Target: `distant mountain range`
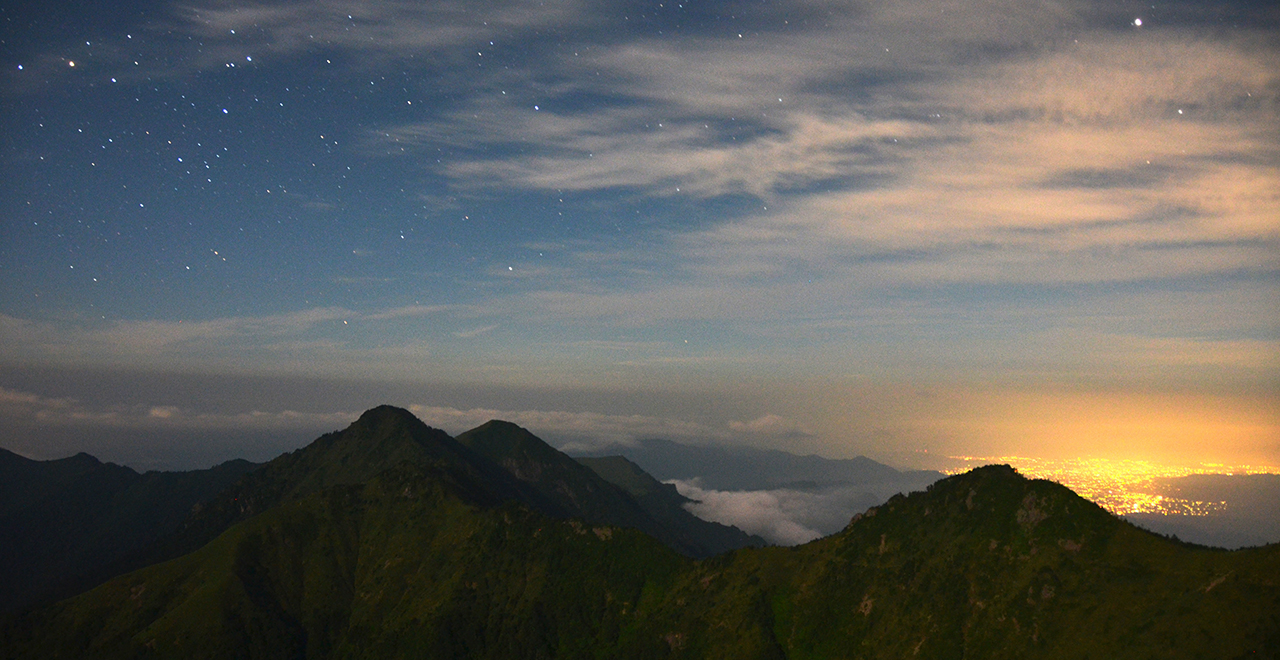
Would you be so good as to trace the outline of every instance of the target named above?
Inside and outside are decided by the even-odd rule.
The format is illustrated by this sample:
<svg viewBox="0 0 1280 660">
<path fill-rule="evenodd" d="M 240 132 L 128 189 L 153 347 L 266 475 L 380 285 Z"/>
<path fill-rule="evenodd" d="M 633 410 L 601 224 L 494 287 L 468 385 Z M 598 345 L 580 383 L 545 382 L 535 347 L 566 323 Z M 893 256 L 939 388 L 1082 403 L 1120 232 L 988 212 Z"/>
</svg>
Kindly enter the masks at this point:
<svg viewBox="0 0 1280 660">
<path fill-rule="evenodd" d="M 716 490 L 739 491 L 784 489 L 817 490 L 835 487 L 856 486 L 882 500 L 894 494 L 919 490 L 943 477 L 942 473 L 930 470 L 901 471 L 862 456 L 852 459 L 829 459 L 812 455 L 801 456 L 776 450 L 765 450 L 746 447 L 694 446 L 658 439 L 650 439 L 627 445 L 618 444 L 575 455 L 588 456 L 619 455 L 625 457 L 661 481 L 699 479 L 703 487 Z"/>
<path fill-rule="evenodd" d="M 678 483 L 688 497 L 699 501 L 691 507 L 697 515 L 758 533 L 779 544 L 789 545 L 837 532 L 846 525 L 851 515 L 882 503 L 895 494 L 922 490 L 945 475 L 931 470 L 898 470 L 862 456 L 851 459 L 829 459 L 813 455 L 801 456 L 781 451 L 739 447 L 685 445 L 656 438 L 630 444 L 606 446 L 578 458 L 614 454 L 624 457 L 661 481 Z"/>
<path fill-rule="evenodd" d="M 243 474 L 131 560 L 146 565 L 58 603 L 0 617 L 0 650 L 5 658 L 434 657 L 514 658 L 785 657 L 945 658 L 1280 657 L 1280 545 L 1229 552 L 1190 546 L 1135 528 L 1053 482 L 1027 480 L 1007 466 L 989 466 L 943 480 L 855 516 L 841 532 L 796 548 L 752 547 L 759 539 L 688 516 L 681 496 L 624 457 L 572 460 L 514 424 L 494 421 L 454 438 L 386 405 L 367 412 L 350 426 Z M 52 496 L 28 479 L 6 487 L 0 510 L 19 513 Z M 719 553 L 717 543 L 739 549 Z"/>
</svg>

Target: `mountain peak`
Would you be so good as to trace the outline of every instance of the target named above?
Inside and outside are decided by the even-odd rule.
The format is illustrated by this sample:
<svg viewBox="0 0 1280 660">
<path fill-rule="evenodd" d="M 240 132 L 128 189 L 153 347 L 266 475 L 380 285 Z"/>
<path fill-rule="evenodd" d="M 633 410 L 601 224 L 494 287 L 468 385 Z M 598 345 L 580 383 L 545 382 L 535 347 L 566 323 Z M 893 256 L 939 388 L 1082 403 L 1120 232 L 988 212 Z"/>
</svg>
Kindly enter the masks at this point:
<svg viewBox="0 0 1280 660">
<path fill-rule="evenodd" d="M 391 405 L 383 404 L 365 411 L 354 424 L 365 426 L 376 426 L 386 424 L 422 424 L 422 422 L 408 410 Z"/>
<path fill-rule="evenodd" d="M 954 542 L 960 539 L 987 539 L 990 543 L 1030 552 L 1038 545 L 1088 546 L 1114 534 L 1122 523 L 1103 509 L 1056 482 L 1027 478 L 1008 465 L 992 464 L 934 482 L 927 491 L 895 496 L 883 504 L 853 517 L 843 533 L 863 537 L 887 533 L 891 536 L 910 536 L 919 539 L 933 535 Z"/>
<path fill-rule="evenodd" d="M 978 467 L 970 471 L 971 475 L 987 478 L 998 477 L 998 478 L 1017 477 L 1021 477 L 1017 470 L 1008 464 L 991 464 Z"/>
<path fill-rule="evenodd" d="M 459 435 L 458 442 L 500 466 L 518 480 L 528 485 L 565 510 L 568 515 L 582 518 L 591 523 L 634 528 L 650 534 L 682 553 L 697 556 L 707 555 L 715 551 L 749 545 L 754 541 L 739 530 L 699 524 L 690 520 L 693 516 L 679 507 L 681 503 L 666 502 L 657 516 L 624 487 L 614 483 L 584 464 L 555 449 L 529 431 L 511 422 L 493 420 Z M 673 487 L 667 498 L 679 498 Z M 662 485 L 645 475 L 659 490 Z M 671 507 L 680 512 L 672 514 Z"/>
<path fill-rule="evenodd" d="M 512 431 L 518 430 L 527 432 L 524 428 L 512 422 L 498 419 L 491 419 L 477 428 L 476 430 L 483 429 L 498 429 Z"/>
<path fill-rule="evenodd" d="M 459 442 L 499 463 L 505 460 L 523 460 L 562 461 L 566 457 L 525 428 L 511 422 L 495 419 L 456 437 Z"/>
</svg>

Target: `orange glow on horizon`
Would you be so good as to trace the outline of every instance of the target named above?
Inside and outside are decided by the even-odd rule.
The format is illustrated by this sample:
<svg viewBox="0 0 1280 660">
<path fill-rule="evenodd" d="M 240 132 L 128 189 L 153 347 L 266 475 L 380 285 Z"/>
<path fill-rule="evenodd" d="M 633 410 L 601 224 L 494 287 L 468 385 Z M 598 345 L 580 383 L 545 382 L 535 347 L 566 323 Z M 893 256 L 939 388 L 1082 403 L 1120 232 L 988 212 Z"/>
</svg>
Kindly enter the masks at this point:
<svg viewBox="0 0 1280 660">
<path fill-rule="evenodd" d="M 1095 458 L 1049 460 L 1020 456 L 951 456 L 962 465 L 943 471 L 948 474 L 955 474 L 983 465 L 995 463 L 1011 465 L 1026 477 L 1051 480 L 1059 483 L 1117 515 L 1136 513 L 1199 516 L 1221 514 L 1227 510 L 1229 502 L 1191 500 L 1161 494 L 1157 480 L 1200 474 L 1280 474 L 1280 465 L 1228 465 L 1207 463 L 1194 466 L 1165 465 L 1148 461 Z"/>
<path fill-rule="evenodd" d="M 1090 457 L 1121 461 L 1148 461 L 1164 465 L 1233 464 L 1280 464 L 1280 416 L 1276 400 L 1270 397 L 1187 393 L 1162 393 L 1123 391 L 1077 391 L 1061 389 L 1030 392 L 995 390 L 957 393 L 943 406 L 913 411 L 913 436 L 924 438 L 931 436 L 948 439 L 938 453 L 993 456 L 1013 455 L 1062 460 Z"/>
</svg>

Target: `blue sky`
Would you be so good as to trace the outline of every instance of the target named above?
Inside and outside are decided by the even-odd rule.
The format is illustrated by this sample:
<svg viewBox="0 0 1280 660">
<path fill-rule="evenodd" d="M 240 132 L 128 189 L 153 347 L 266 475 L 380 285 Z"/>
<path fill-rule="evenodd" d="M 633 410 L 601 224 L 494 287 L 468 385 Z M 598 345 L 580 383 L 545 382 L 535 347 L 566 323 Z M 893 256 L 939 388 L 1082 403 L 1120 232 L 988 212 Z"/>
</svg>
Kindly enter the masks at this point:
<svg viewBox="0 0 1280 660">
<path fill-rule="evenodd" d="M 1280 462 L 1277 319 L 1280 176 L 1280 13 L 1267 3 L 965 2 L 588 3 L 578 2 L 233 2 L 62 4 L 0 8 L 4 28 L 0 136 L 0 413 L 34 437 L 57 426 L 64 442 L 23 440 L 26 454 L 57 453 L 105 426 L 162 431 L 168 423 L 213 434 L 279 428 L 302 434 L 338 427 L 378 395 L 459 426 L 487 411 L 530 420 L 535 431 L 574 438 L 671 435 L 847 455 L 879 451 L 1074 451 Z M 309 398 L 268 393 L 253 401 L 227 394 L 261 378 L 318 384 Z M 123 387 L 118 382 L 166 383 L 177 377 L 205 388 Z"/>
</svg>

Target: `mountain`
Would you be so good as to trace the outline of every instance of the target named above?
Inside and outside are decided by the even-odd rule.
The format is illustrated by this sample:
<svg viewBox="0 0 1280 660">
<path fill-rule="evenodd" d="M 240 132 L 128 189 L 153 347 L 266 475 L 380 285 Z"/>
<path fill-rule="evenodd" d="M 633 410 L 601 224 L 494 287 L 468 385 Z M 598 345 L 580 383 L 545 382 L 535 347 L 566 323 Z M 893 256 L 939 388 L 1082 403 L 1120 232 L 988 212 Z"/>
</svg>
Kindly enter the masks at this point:
<svg viewBox="0 0 1280 660">
<path fill-rule="evenodd" d="M 216 495 L 256 466 L 244 460 L 230 461 L 210 469 L 185 472 L 149 472 L 141 474 L 127 467 L 102 462 L 84 453 L 60 460 L 34 461 L 0 448 L 0 540 L 0 611 L 16 609 L 46 598 L 70 595 L 93 583 L 93 576 L 112 564 L 144 548 L 178 529 L 194 508 Z"/>
<path fill-rule="evenodd" d="M 581 455 L 591 457 L 617 454 L 625 457 L 661 481 L 700 479 L 702 486 L 709 489 L 733 491 L 787 488 L 809 490 L 840 486 L 858 485 L 885 498 L 897 493 L 922 489 L 944 475 L 934 471 L 900 471 L 865 457 L 849 459 L 829 459 L 812 455 L 801 456 L 777 450 L 765 450 L 743 447 L 695 446 L 658 439 L 648 439 L 632 445 L 609 446 Z"/>
<path fill-rule="evenodd" d="M 654 519 L 667 528 L 684 532 L 686 536 L 699 539 L 708 556 L 747 546 L 760 547 L 768 545 L 766 540 L 758 536 L 748 535 L 736 527 L 704 520 L 690 513 L 685 506 L 694 502 L 679 493 L 674 485 L 660 482 L 637 465 L 620 455 L 594 458 L 577 458 L 578 462 L 588 467 L 602 478 L 620 488 L 628 494 Z"/>
<path fill-rule="evenodd" d="M 344 430 L 323 435 L 309 445 L 273 459 L 228 488 L 190 517 L 180 530 L 150 549 L 149 553 L 135 557 L 133 565 L 121 567 L 120 572 L 180 556 L 205 545 L 233 525 L 272 508 L 336 486 L 362 484 L 386 470 L 407 463 L 445 483 L 470 500 L 492 506 L 508 500 L 518 501 L 550 517 L 567 517 L 569 512 L 439 429 L 427 426 L 406 410 L 384 405 L 369 410 Z"/>
<path fill-rule="evenodd" d="M 444 483 L 469 501 L 491 506 L 512 500 L 553 518 L 579 517 L 586 521 L 640 529 L 689 556 L 702 556 L 764 542 L 732 527 L 703 521 L 680 508 L 657 521 L 633 497 L 516 425 L 494 421 L 455 439 L 399 408 L 384 405 L 367 411 L 346 429 L 324 435 L 311 444 L 257 467 L 242 461 L 191 473 L 149 473 L 141 477 L 128 468 L 102 463 L 86 454 L 42 464 L 10 454 L 0 464 L 5 476 L 0 511 L 21 509 L 17 514 L 0 516 L 0 531 L 10 532 L 14 541 L 0 546 L 6 610 L 18 608 L 47 595 L 69 595 L 114 576 L 196 551 L 237 523 L 257 514 L 335 486 L 363 484 L 384 471 L 406 463 Z"/>
<path fill-rule="evenodd" d="M 661 482 L 629 460 L 621 456 L 606 456 L 604 457 L 580 457 L 574 460 L 590 469 L 604 479 L 624 490 L 649 511 L 684 510 L 684 506 L 694 501 L 682 495 L 674 485 Z"/>
<path fill-rule="evenodd" d="M 0 516 L 6 516 L 31 506 L 70 484 L 85 474 L 103 469 L 103 463 L 85 452 L 67 458 L 48 461 L 35 461 L 0 448 Z M 106 467 L 106 472 L 134 472 L 119 466 Z"/>
<path fill-rule="evenodd" d="M 840 531 L 854 513 L 882 503 L 895 494 L 922 490 L 944 475 L 933 471 L 901 471 L 862 456 L 851 459 L 829 459 L 813 455 L 801 456 L 785 452 L 742 447 L 694 446 L 663 440 L 646 440 L 630 445 L 616 445 L 600 448 L 578 458 L 586 461 L 616 452 L 659 480 L 679 482 L 680 494 L 697 501 L 688 508 L 698 516 L 736 527 L 781 545 L 791 545 Z"/>
<path fill-rule="evenodd" d="M 199 658 L 250 657 L 544 657 L 616 644 L 619 622 L 643 599 L 660 593 L 686 560 L 641 532 L 552 519 L 518 505 L 484 505 L 406 462 L 361 485 L 331 487 L 279 506 L 238 524 L 195 553 L 111 581 L 84 595 L 9 621 L 0 631 L 0 645 L 10 657 L 166 657 Z"/>
<path fill-rule="evenodd" d="M 513 479 L 507 469 L 480 473 L 455 464 L 403 460 L 365 480 L 304 489 L 270 507 L 261 506 L 193 553 L 122 576 L 67 601 L 0 621 L 0 646 L 9 658 L 138 657 L 717 658 L 941 658 L 1280 657 L 1280 545 L 1229 552 L 1182 544 L 1134 527 L 1053 482 L 1025 479 L 1007 466 L 990 466 L 941 480 L 925 491 L 899 496 L 856 517 L 841 532 L 800 547 L 743 549 L 695 561 L 632 529 L 551 517 L 516 500 L 498 501 L 493 494 L 512 485 L 488 485 L 480 477 Z M 506 440 L 472 443 L 500 456 L 520 456 L 523 439 L 499 427 Z M 308 468 L 337 476 L 347 468 L 308 458 Z"/>
<path fill-rule="evenodd" d="M 658 501 L 647 500 L 651 506 L 646 506 L 626 490 L 587 466 L 558 451 L 525 429 L 506 421 L 494 420 L 458 436 L 457 441 L 501 466 L 517 479 L 529 485 L 572 516 L 597 524 L 605 524 L 636 529 L 655 537 L 685 555 L 696 557 L 708 556 L 726 550 L 765 543 L 734 528 L 700 520 L 680 506 L 658 506 Z M 632 474 L 632 484 L 643 478 Z"/>
<path fill-rule="evenodd" d="M 664 623 L 691 657 L 1027 658 L 1196 658 L 1277 657 L 1280 653 L 1280 546 L 1229 552 L 1177 543 L 1131 526 L 1054 482 L 1026 479 L 1007 466 L 989 466 L 940 481 L 926 492 L 897 497 L 856 517 L 843 532 L 795 549 L 744 551 L 694 567 L 668 596 L 668 603 L 680 602 L 690 616 L 681 618 L 674 610 Z"/>
</svg>

